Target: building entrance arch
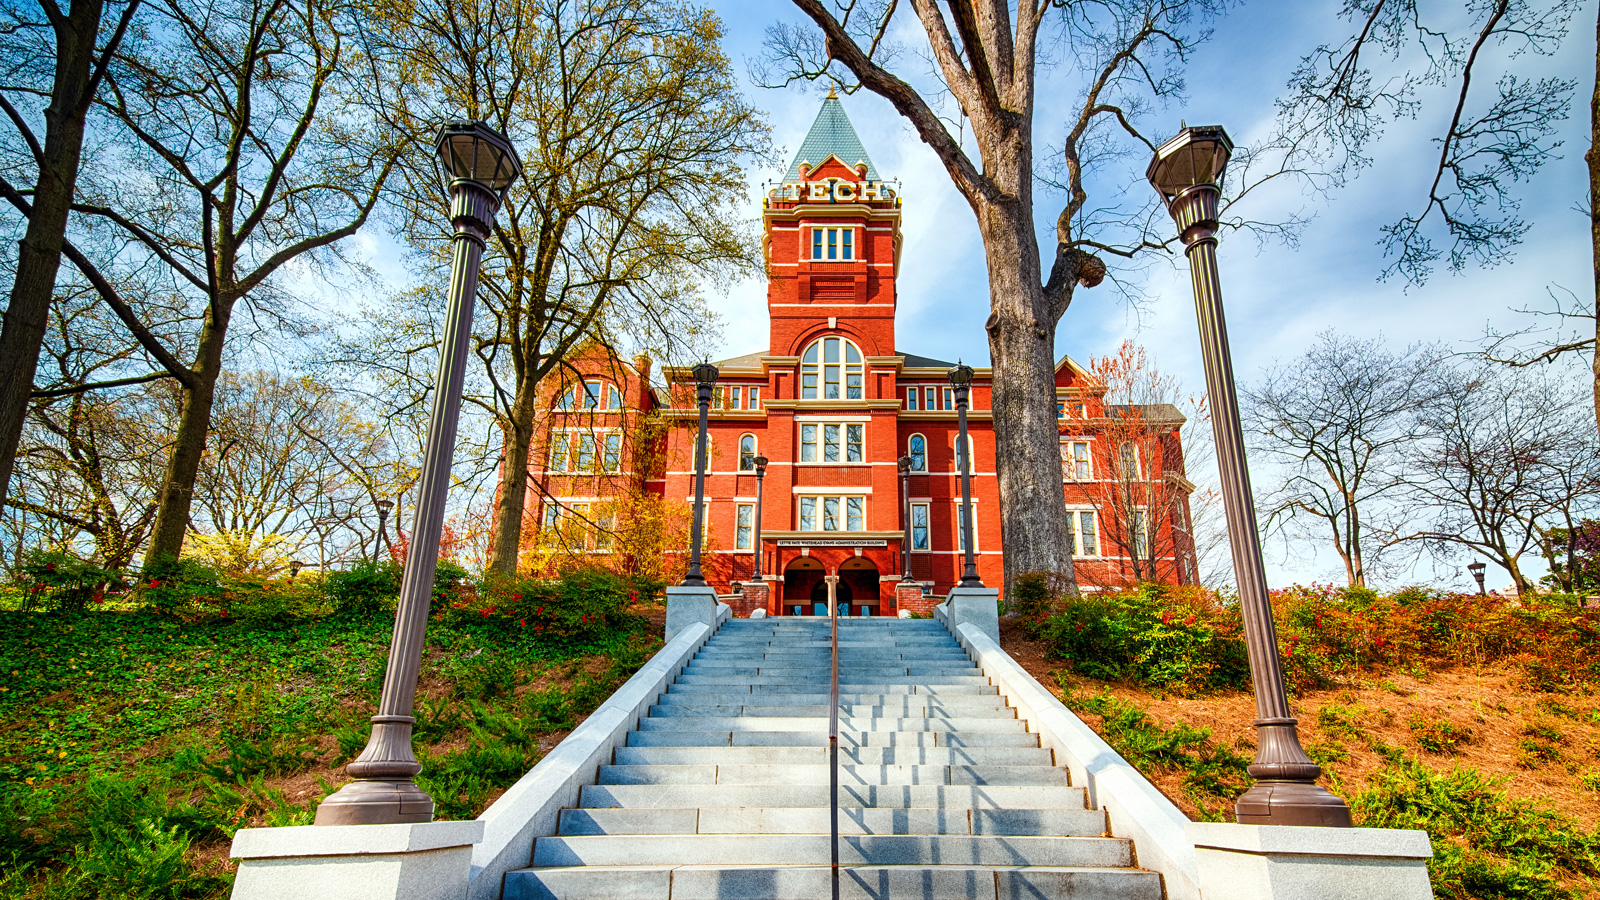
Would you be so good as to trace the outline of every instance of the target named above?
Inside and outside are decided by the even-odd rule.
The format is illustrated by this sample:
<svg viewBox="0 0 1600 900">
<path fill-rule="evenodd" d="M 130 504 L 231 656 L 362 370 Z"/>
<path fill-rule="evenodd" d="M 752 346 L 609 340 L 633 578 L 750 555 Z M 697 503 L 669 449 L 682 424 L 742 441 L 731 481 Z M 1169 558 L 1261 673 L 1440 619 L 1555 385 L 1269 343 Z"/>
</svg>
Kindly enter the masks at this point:
<svg viewBox="0 0 1600 900">
<path fill-rule="evenodd" d="M 841 604 L 850 603 L 847 613 L 842 607 L 841 615 L 870 616 L 880 614 L 879 588 L 880 573 L 875 563 L 865 556 L 854 556 L 841 563 L 838 570 L 840 578 L 838 597 Z"/>
<path fill-rule="evenodd" d="M 779 614 L 796 616 L 827 615 L 825 598 L 826 585 L 823 580 L 825 569 L 821 562 L 811 556 L 799 556 L 790 561 L 784 568 L 782 602 Z M 817 607 L 813 603 L 814 589 L 821 587 L 824 599 Z"/>
</svg>

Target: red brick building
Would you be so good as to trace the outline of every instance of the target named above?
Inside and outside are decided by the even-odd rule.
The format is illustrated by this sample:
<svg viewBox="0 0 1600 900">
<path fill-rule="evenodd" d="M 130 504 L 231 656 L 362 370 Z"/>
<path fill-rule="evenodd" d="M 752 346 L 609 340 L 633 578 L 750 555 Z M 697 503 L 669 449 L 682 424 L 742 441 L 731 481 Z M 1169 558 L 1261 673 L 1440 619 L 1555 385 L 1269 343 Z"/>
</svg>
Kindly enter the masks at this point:
<svg viewBox="0 0 1600 900">
<path fill-rule="evenodd" d="M 828 97 L 781 186 L 767 193 L 762 212 L 770 329 L 767 349 L 715 363 L 721 373 L 709 423 L 706 577 L 722 594 L 745 584 L 741 613 L 762 602 L 773 615 L 822 612 L 823 575 L 840 575 L 839 598 L 856 614 L 891 615 L 901 607 L 923 611 L 958 581 L 963 565 L 954 399 L 946 374 L 953 363 L 899 350 L 896 339 L 896 280 L 901 264 L 901 197 L 875 169 L 836 97 Z M 1108 407 L 1105 385 L 1065 356 L 1056 369 L 1063 467 L 1079 579 L 1087 588 L 1148 580 L 1185 584 L 1194 580 L 1193 542 L 1187 539 L 1189 494 L 1178 431 L 1184 419 L 1172 406 Z M 648 360 L 629 366 L 592 353 L 577 361 L 587 387 L 563 386 L 550 416 L 543 470 L 535 470 L 529 508 L 543 530 L 575 515 L 599 529 L 612 526 L 593 513 L 605 494 L 630 484 L 687 513 L 693 500 L 694 386 L 689 368 L 665 368 L 666 393 L 651 388 Z M 977 569 L 986 585 L 1004 588 L 989 369 L 978 368 L 973 379 L 967 426 L 973 461 L 972 498 Z M 917 585 L 901 586 L 904 502 L 896 460 L 909 455 L 910 572 Z M 628 436 L 641 421 L 661 421 L 668 427 L 630 447 Z M 756 456 L 768 457 L 758 535 Z M 610 552 L 601 537 L 584 545 L 590 553 Z M 759 552 L 763 585 L 749 585 Z"/>
</svg>

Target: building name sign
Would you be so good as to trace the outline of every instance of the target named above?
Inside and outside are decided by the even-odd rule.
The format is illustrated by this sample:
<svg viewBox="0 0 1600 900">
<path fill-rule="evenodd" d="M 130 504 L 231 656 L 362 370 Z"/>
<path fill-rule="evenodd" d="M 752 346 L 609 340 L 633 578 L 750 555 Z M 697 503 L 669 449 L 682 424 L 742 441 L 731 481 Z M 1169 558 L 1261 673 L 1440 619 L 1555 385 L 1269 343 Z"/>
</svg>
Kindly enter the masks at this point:
<svg viewBox="0 0 1600 900">
<path fill-rule="evenodd" d="M 775 542 L 777 547 L 832 548 L 879 547 L 887 547 L 887 540 L 883 539 L 848 538 L 800 538 L 796 539 L 780 539 Z"/>
<path fill-rule="evenodd" d="M 773 201 L 793 201 L 843 203 L 867 201 L 890 201 L 896 197 L 896 192 L 884 181 L 864 181 L 854 182 L 831 178 L 824 181 L 786 183 L 768 192 L 769 199 Z"/>
</svg>

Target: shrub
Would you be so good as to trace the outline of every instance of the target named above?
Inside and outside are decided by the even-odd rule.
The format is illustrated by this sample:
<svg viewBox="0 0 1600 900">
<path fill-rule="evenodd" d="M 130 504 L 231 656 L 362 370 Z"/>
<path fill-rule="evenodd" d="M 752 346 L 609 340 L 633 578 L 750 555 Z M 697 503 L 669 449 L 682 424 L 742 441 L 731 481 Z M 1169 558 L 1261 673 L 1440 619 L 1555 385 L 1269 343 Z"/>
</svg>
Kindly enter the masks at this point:
<svg viewBox="0 0 1600 900">
<path fill-rule="evenodd" d="M 1454 725 L 1444 720 L 1430 719 L 1414 713 L 1408 720 L 1408 726 L 1419 747 L 1428 752 L 1438 754 L 1455 754 L 1460 745 L 1470 742 L 1473 733 L 1471 728 Z"/>
<path fill-rule="evenodd" d="M 193 559 L 155 560 L 146 565 L 139 588 L 140 594 L 147 607 L 158 613 L 175 616 L 191 621 L 214 617 L 222 608 L 219 604 L 223 594 L 223 586 L 216 570 Z"/>
<path fill-rule="evenodd" d="M 563 645 L 578 645 L 592 642 L 619 629 L 636 627 L 638 623 L 627 611 L 629 606 L 642 600 L 639 582 L 598 567 L 574 570 L 558 578 L 522 578 L 515 581 L 488 581 L 472 595 L 461 594 L 447 607 L 446 614 L 458 623 L 488 620 L 526 632 L 542 642 Z M 646 582 L 644 588 L 650 590 L 654 582 Z"/>
<path fill-rule="evenodd" d="M 22 584 L 21 609 L 81 611 L 104 601 L 109 590 L 122 588 L 122 574 L 64 552 L 32 550 L 28 552 L 20 571 Z"/>
<path fill-rule="evenodd" d="M 399 591 L 402 571 L 399 565 L 391 561 L 378 562 L 363 560 L 344 570 L 328 573 L 324 580 L 324 591 L 337 614 L 371 615 L 393 606 Z"/>
</svg>

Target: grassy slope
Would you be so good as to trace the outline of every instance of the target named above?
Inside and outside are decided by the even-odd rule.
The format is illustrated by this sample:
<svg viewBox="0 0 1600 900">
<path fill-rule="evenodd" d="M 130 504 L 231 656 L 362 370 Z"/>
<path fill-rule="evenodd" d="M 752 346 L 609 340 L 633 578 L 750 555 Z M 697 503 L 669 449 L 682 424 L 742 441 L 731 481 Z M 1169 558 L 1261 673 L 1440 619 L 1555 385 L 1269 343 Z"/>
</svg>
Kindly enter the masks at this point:
<svg viewBox="0 0 1600 900">
<path fill-rule="evenodd" d="M 1530 799 L 1535 807 L 1568 818 L 1578 831 L 1594 837 L 1578 853 L 1592 862 L 1600 845 L 1600 700 L 1589 694 L 1535 694 L 1520 690 L 1516 676 L 1500 669 L 1417 670 L 1369 680 L 1355 680 L 1331 690 L 1306 691 L 1291 699 L 1304 746 L 1324 767 L 1323 784 L 1348 799 L 1387 790 L 1414 762 L 1441 779 L 1481 773 L 1488 783 L 1501 778 L 1513 797 Z M 1069 675 L 1013 620 L 1002 620 L 1002 644 L 1036 678 L 1080 711 L 1086 722 L 1116 745 L 1130 745 L 1153 783 L 1193 819 L 1232 820 L 1231 795 L 1245 784 L 1240 768 L 1255 753 L 1254 698 L 1248 692 L 1193 698 L 1158 695 L 1133 687 Z M 1435 874 L 1435 892 L 1441 897 L 1525 897 L 1600 896 L 1600 881 L 1556 867 L 1548 884 L 1531 883 L 1507 889 L 1504 879 L 1479 879 L 1490 884 L 1447 885 Z M 1473 838 L 1436 824 L 1432 829 L 1437 850 L 1442 841 L 1465 847 Z M 1479 803 L 1491 808 L 1492 783 L 1473 790 Z M 1154 728 L 1127 727 L 1140 711 Z M 1493 815 L 1509 822 L 1515 816 L 1497 807 Z"/>
<path fill-rule="evenodd" d="M 68 617 L 0 612 L 0 872 L 0 898 L 221 897 L 229 890 L 228 843 L 239 827 L 309 823 L 317 801 L 345 781 L 341 768 L 364 745 L 387 654 L 391 619 L 327 618 L 280 626 L 188 625 L 149 615 L 100 612 Z M 521 775 L 655 650 L 658 628 L 641 619 L 637 630 L 585 646 L 549 646 L 500 629 L 431 625 L 418 706 L 417 751 L 426 768 L 421 784 L 436 797 L 439 818 L 471 818 Z"/>
</svg>

